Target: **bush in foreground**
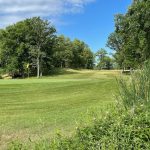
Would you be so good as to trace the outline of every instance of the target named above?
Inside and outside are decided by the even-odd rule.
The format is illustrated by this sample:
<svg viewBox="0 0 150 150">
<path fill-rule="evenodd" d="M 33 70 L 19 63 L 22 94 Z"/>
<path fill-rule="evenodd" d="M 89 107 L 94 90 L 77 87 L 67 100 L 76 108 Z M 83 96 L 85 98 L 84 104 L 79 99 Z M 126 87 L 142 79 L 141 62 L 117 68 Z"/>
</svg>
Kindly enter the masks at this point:
<svg viewBox="0 0 150 150">
<path fill-rule="evenodd" d="M 44 150 L 50 149 L 51 150 L 101 150 L 99 149 L 106 150 L 146 150 L 150 150 L 150 102 L 149 104 L 150 98 L 150 63 L 146 63 L 143 70 L 138 71 L 132 75 L 129 81 L 123 79 L 119 80 L 120 90 L 119 104 L 117 103 L 116 107 L 110 109 L 110 111 L 104 115 L 99 119 L 94 118 L 91 125 L 85 127 L 77 128 L 75 136 L 69 137 L 65 137 L 58 134 L 56 139 L 51 140 L 45 140 L 38 142 L 30 142 L 26 145 L 15 142 L 11 143 L 9 149 L 14 150 L 23 149 L 23 150 L 27 149 Z"/>
</svg>

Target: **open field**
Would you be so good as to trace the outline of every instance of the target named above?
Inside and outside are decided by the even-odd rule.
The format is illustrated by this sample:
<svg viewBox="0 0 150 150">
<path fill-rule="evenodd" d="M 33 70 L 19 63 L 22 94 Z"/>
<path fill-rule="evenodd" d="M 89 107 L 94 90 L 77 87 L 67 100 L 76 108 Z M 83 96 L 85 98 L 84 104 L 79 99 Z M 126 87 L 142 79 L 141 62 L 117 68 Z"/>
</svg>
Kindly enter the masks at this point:
<svg viewBox="0 0 150 150">
<path fill-rule="evenodd" d="M 29 138 L 34 139 L 41 137 L 50 137 L 55 133 L 57 129 L 61 129 L 65 134 L 69 134 L 73 132 L 73 130 L 76 125 L 76 121 L 80 120 L 83 116 L 82 114 L 86 115 L 88 110 L 93 110 L 93 109 L 97 111 L 101 108 L 106 108 L 107 105 L 113 103 L 114 99 L 113 95 L 116 93 L 117 88 L 115 76 L 118 75 L 118 71 L 93 71 L 83 70 L 77 71 L 73 70 L 69 70 L 64 74 L 47 77 L 43 77 L 42 79 L 38 79 L 32 78 L 33 79 L 4 80 L 0 80 L 0 144 L 3 145 L 12 140 L 17 139 L 25 140 Z"/>
</svg>

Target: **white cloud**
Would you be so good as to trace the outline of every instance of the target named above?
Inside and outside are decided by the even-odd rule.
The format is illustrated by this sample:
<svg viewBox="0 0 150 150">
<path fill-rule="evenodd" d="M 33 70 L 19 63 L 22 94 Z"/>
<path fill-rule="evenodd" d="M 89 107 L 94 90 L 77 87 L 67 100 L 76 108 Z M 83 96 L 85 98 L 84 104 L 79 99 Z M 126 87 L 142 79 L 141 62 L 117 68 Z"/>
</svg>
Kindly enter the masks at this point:
<svg viewBox="0 0 150 150">
<path fill-rule="evenodd" d="M 85 5 L 94 1 L 96 0 L 0 0 L 0 27 L 4 27 L 7 25 L 14 23 L 23 19 L 35 16 L 38 16 L 51 18 L 51 20 L 55 22 L 55 21 L 58 22 L 60 16 L 64 14 L 71 13 L 78 13 L 82 11 L 83 11 Z"/>
</svg>

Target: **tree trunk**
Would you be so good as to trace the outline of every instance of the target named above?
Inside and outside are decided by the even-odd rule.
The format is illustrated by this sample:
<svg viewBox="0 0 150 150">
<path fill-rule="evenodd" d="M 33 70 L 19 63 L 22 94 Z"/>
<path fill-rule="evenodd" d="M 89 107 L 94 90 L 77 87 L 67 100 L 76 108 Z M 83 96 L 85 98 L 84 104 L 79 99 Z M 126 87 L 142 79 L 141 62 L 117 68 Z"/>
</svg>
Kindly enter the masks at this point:
<svg viewBox="0 0 150 150">
<path fill-rule="evenodd" d="M 41 70 L 40 75 L 41 78 L 43 74 Z"/>
<path fill-rule="evenodd" d="M 40 59 L 41 58 L 37 57 L 37 78 L 41 77 L 40 76 Z"/>
</svg>

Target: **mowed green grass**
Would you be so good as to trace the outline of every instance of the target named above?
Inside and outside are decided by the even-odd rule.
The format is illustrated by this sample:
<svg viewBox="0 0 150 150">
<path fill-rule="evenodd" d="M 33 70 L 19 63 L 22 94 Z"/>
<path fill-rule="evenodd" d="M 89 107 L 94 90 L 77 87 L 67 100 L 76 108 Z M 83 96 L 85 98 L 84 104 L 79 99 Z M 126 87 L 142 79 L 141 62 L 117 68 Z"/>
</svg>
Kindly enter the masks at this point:
<svg viewBox="0 0 150 150">
<path fill-rule="evenodd" d="M 69 134 L 73 132 L 77 122 L 82 119 L 82 117 L 87 115 L 87 111 L 94 110 L 98 111 L 102 108 L 107 108 L 106 106 L 114 102 L 114 96 L 117 90 L 116 78 L 115 78 L 118 73 L 117 71 L 103 71 L 77 70 L 79 71 L 72 70 L 68 70 L 65 74 L 55 75 L 48 77 L 44 77 L 40 79 L 33 78 L 29 79 L 4 80 L 0 80 L 0 144 L 3 144 L 15 139 L 24 140 L 28 139 L 29 137 L 33 139 L 53 136 L 57 130 L 57 129 L 61 129 L 65 134 Z"/>
</svg>

